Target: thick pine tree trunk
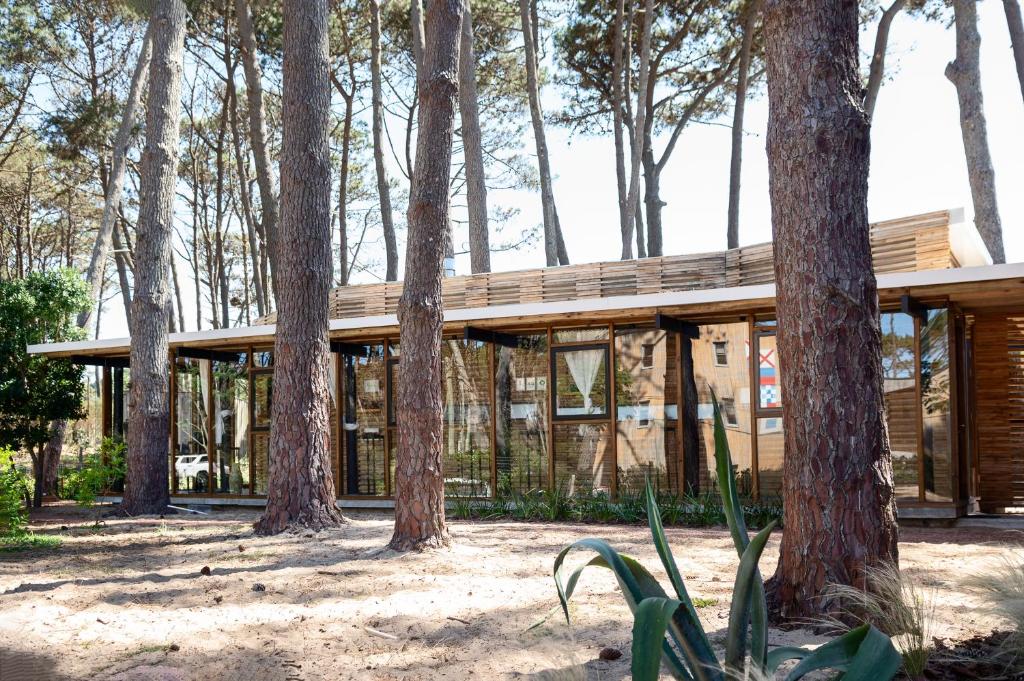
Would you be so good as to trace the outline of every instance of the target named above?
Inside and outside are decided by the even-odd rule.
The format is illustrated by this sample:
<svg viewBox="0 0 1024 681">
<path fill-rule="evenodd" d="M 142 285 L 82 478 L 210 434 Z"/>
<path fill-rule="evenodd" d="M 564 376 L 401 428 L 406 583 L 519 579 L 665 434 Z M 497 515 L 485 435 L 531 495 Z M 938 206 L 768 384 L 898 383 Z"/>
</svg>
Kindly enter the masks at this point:
<svg viewBox="0 0 1024 681">
<path fill-rule="evenodd" d="M 85 329 L 89 328 L 98 305 L 106 261 L 108 257 L 123 190 L 127 149 L 138 114 L 142 94 L 149 72 L 153 39 L 152 28 L 147 28 L 132 77 L 123 115 L 114 139 L 111 157 L 111 166 L 104 206 L 99 229 L 96 236 L 86 276 L 86 280 L 90 288 L 91 305 L 79 314 L 77 321 L 79 327 Z"/>
<path fill-rule="evenodd" d="M 267 239 L 266 247 L 269 258 L 271 274 L 271 288 L 276 296 L 278 289 L 276 273 L 277 267 L 279 220 L 278 194 L 274 186 L 264 112 L 261 69 L 259 63 L 254 28 L 248 0 L 235 0 L 236 17 L 241 45 L 241 55 L 245 77 L 249 119 L 249 127 L 262 212 L 261 217 L 262 227 Z M 268 309 L 270 295 L 267 291 Z"/>
<path fill-rule="evenodd" d="M 381 0 L 371 0 L 371 94 L 373 151 L 382 225 L 385 242 L 386 268 L 385 281 L 396 281 L 398 276 L 398 254 L 390 194 L 390 187 L 384 160 L 384 112 L 382 96 L 381 57 Z"/>
<path fill-rule="evenodd" d="M 1005 263 L 1001 223 L 997 204 L 994 171 L 989 150 L 980 77 L 980 35 L 977 28 L 977 0 L 954 0 L 956 47 L 956 59 L 947 65 L 945 75 L 956 87 L 959 105 L 961 129 L 975 216 L 975 224 L 995 263 Z"/>
<path fill-rule="evenodd" d="M 459 107 L 466 171 L 471 273 L 490 272 L 490 254 L 486 184 L 476 82 L 476 66 L 474 48 L 474 36 L 470 3 L 466 0 L 462 25 L 459 64 Z"/>
<path fill-rule="evenodd" d="M 128 431 L 126 459 L 127 468 L 122 511 L 132 515 L 163 512 L 169 502 L 168 465 L 169 402 L 168 333 L 167 309 L 170 298 L 169 277 L 178 150 L 186 8 L 182 0 L 160 0 L 155 3 L 151 19 L 153 54 L 150 67 L 146 122 L 146 141 L 140 168 L 140 205 L 136 229 L 138 236 L 135 251 L 135 288 L 130 325 L 131 341 L 130 363 L 132 372 L 130 425 Z"/>
<path fill-rule="evenodd" d="M 329 147 L 330 79 L 328 44 L 328 0 L 291 0 L 283 6 L 283 132 L 281 154 L 281 207 L 278 311 L 275 342 L 274 399 L 272 407 L 267 507 L 255 527 L 258 534 L 276 534 L 292 526 L 319 530 L 336 526 L 344 521 L 337 508 L 331 463 L 328 368 L 330 357 L 328 337 L 328 297 L 332 282 L 331 222 L 331 180 Z"/>
<path fill-rule="evenodd" d="M 764 17 L 769 101 L 768 150 L 777 289 L 778 339 L 784 400 L 784 526 L 779 563 L 771 588 L 778 615 L 786 620 L 836 611 L 837 602 L 822 596 L 827 583 L 864 585 L 864 568 L 897 559 L 897 528 L 890 453 L 884 418 L 878 296 L 872 264 L 867 215 L 867 187 L 869 156 L 869 121 L 860 105 L 861 82 L 858 66 L 858 3 L 837 3 L 824 0 L 767 0 Z"/>
<path fill-rule="evenodd" d="M 743 127 L 754 33 L 760 16 L 761 0 L 751 0 L 746 7 L 742 28 L 742 38 L 731 133 L 731 151 L 728 208 L 727 217 L 727 249 L 739 248 L 739 207 L 742 161 Z"/>
<path fill-rule="evenodd" d="M 559 250 L 560 232 L 554 198 L 549 157 L 540 98 L 538 69 L 535 39 L 537 27 L 532 25 L 530 6 L 529 0 L 519 0 L 521 26 L 524 39 L 525 61 L 528 95 L 540 177 L 546 266 L 554 266 L 560 263 Z"/>
<path fill-rule="evenodd" d="M 402 379 L 397 390 L 398 442 L 395 481 L 395 531 L 389 546 L 400 551 L 447 545 L 449 540 L 445 519 L 442 444 L 443 439 L 441 341 L 443 315 L 441 294 L 442 266 L 450 209 L 448 191 L 458 85 L 457 81 L 463 0 L 431 0 L 426 13 L 424 58 L 419 80 L 419 112 L 416 156 L 417 178 L 408 211 L 409 232 L 403 293 L 398 310 L 402 351 Z"/>
<path fill-rule="evenodd" d="M 1024 98 L 1024 22 L 1018 0 L 1003 0 L 1004 8 L 1011 40 L 1011 45 L 1017 74 L 1022 96 Z"/>
</svg>

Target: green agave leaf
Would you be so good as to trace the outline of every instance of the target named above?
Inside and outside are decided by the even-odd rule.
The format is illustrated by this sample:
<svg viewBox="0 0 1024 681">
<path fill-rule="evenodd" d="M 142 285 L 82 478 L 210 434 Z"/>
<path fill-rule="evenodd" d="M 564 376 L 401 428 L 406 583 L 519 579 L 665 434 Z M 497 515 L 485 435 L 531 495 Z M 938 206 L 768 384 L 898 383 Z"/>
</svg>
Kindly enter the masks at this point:
<svg viewBox="0 0 1024 681">
<path fill-rule="evenodd" d="M 737 671 L 742 671 L 746 658 L 747 624 L 750 618 L 750 609 L 751 595 L 755 588 L 755 581 L 760 582 L 760 577 L 757 570 L 758 562 L 769 538 L 777 523 L 773 521 L 755 536 L 743 553 L 735 580 L 728 627 L 725 663 L 727 668 Z M 763 661 L 755 658 L 755 663 L 759 667 L 763 666 Z"/>
<path fill-rule="evenodd" d="M 657 681 L 661 666 L 662 652 L 666 631 L 674 613 L 682 604 L 680 600 L 658 597 L 648 597 L 639 603 L 634 615 L 631 670 L 634 681 Z"/>
<path fill-rule="evenodd" d="M 732 469 L 731 455 L 725 428 L 716 394 L 710 387 L 713 407 L 716 469 L 724 511 L 737 553 L 741 559 L 750 542 L 741 503 Z M 767 661 L 767 606 L 762 578 L 758 569 L 754 586 L 749 599 L 749 604 L 751 639 L 750 643 L 751 657 L 757 667 L 764 669 Z M 742 628 L 746 629 L 745 621 Z"/>
<path fill-rule="evenodd" d="M 894 677 L 902 664 L 902 658 L 887 635 L 870 625 L 865 624 L 813 650 L 798 648 L 776 648 L 769 655 L 769 671 L 774 672 L 784 661 L 796 659 L 801 660 L 786 677 L 784 681 L 797 681 L 811 672 L 826 669 L 834 669 L 845 673 L 840 677 L 845 681 L 888 681 Z"/>
</svg>

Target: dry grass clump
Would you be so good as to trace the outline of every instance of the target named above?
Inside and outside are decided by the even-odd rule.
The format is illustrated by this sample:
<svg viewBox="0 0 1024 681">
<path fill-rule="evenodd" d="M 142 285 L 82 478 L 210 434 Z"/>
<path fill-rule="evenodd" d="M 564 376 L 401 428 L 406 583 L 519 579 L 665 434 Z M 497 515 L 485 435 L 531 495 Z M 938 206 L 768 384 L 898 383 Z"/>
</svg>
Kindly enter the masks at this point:
<svg viewBox="0 0 1024 681">
<path fill-rule="evenodd" d="M 979 591 L 985 603 L 985 613 L 1003 617 L 1012 627 L 1001 644 L 1007 663 L 1019 669 L 1024 667 L 1024 556 L 1015 552 L 1008 552 L 985 569 L 971 576 L 967 581 L 967 585 Z"/>
<path fill-rule="evenodd" d="M 867 590 L 847 585 L 832 585 L 827 592 L 829 596 L 840 600 L 847 619 L 860 623 L 869 623 L 890 636 L 903 659 L 904 671 L 910 679 L 922 678 L 935 649 L 933 634 L 935 627 L 935 599 L 933 590 L 925 589 L 916 581 L 905 576 L 896 564 L 888 563 L 866 569 L 865 576 Z M 833 617 L 825 624 L 841 629 L 850 629 L 849 623 Z M 1022 579 L 1020 592 L 1024 597 L 1024 579 Z M 1024 606 L 1020 613 L 1024 617 Z"/>
</svg>

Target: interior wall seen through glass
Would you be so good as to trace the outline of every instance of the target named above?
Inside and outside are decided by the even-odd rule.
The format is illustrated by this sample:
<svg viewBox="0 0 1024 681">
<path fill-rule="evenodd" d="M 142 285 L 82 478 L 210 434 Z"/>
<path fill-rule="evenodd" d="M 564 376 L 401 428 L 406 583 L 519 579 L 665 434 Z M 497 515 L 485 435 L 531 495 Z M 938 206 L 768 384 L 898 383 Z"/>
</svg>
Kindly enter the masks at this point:
<svg viewBox="0 0 1024 681">
<path fill-rule="evenodd" d="M 546 334 L 519 335 L 517 347 L 495 346 L 495 445 L 498 494 L 524 493 L 547 488 L 550 446 L 548 432 L 549 415 L 548 356 Z"/>
<path fill-rule="evenodd" d="M 928 311 L 927 320 L 921 326 L 921 381 L 924 489 L 927 501 L 952 501 L 952 479 L 949 332 L 949 318 L 947 309 L 933 309 Z"/>
</svg>

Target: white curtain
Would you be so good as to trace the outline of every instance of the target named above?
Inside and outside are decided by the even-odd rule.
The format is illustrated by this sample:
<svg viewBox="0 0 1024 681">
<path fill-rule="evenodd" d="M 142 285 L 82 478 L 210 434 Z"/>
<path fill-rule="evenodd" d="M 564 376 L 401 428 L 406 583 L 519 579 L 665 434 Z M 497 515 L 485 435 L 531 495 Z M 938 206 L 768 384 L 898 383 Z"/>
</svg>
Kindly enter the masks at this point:
<svg viewBox="0 0 1024 681">
<path fill-rule="evenodd" d="M 210 360 L 203 360 L 199 360 L 200 395 L 202 407 L 202 412 L 205 414 L 206 418 L 210 418 L 209 391 L 212 375 L 212 364 Z M 205 433 L 205 422 L 202 427 Z"/>
<path fill-rule="evenodd" d="M 237 385 L 235 390 L 239 390 L 239 395 L 245 395 L 236 400 L 234 414 L 235 425 L 234 432 L 234 446 L 238 448 L 240 455 L 246 456 L 248 451 L 248 446 L 249 413 L 247 392 L 242 393 Z"/>
<path fill-rule="evenodd" d="M 590 350 L 579 350 L 564 352 L 566 364 L 574 383 L 583 396 L 585 413 L 591 415 L 593 407 L 591 396 L 591 391 L 596 380 L 605 351 L 601 349 L 594 349 Z"/>
</svg>

